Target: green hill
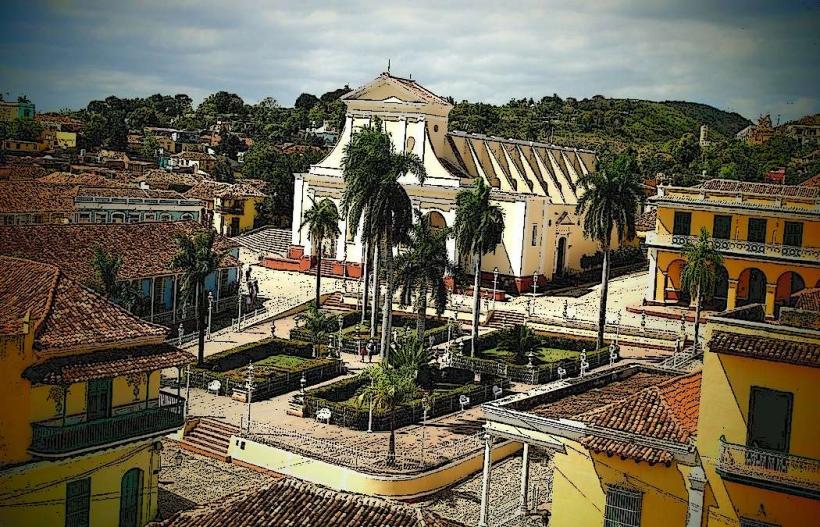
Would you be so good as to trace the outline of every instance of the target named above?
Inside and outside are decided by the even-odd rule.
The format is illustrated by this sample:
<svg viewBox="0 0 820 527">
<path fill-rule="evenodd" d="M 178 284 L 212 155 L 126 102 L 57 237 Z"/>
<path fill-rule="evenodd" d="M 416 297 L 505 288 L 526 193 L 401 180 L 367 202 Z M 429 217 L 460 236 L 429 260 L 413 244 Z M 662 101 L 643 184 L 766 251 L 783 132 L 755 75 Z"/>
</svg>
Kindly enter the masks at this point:
<svg viewBox="0 0 820 527">
<path fill-rule="evenodd" d="M 710 140 L 728 139 L 751 122 L 738 114 L 726 112 L 704 104 L 681 101 L 669 101 L 657 102 L 644 100 L 607 98 L 600 96 L 579 100 L 572 98 L 563 99 L 555 95 L 536 101 L 529 99 L 512 100 L 501 106 L 464 101 L 456 104 L 450 115 L 450 129 L 506 137 L 553 142 L 562 145 L 600 149 L 605 145 L 614 150 L 630 147 L 645 155 L 659 150 L 688 133 L 698 135 L 701 124 L 707 124 L 710 129 Z"/>
</svg>

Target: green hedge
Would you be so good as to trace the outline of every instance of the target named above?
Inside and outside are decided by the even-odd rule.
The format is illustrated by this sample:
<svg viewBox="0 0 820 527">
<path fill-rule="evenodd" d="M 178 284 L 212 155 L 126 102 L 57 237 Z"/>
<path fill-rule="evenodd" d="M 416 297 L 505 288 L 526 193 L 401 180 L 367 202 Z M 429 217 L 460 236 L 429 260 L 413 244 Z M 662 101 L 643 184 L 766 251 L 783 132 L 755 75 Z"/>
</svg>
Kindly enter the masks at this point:
<svg viewBox="0 0 820 527">
<path fill-rule="evenodd" d="M 260 341 L 239 346 L 208 357 L 204 360 L 203 369 L 215 372 L 225 372 L 246 366 L 251 362 L 256 362 L 273 355 L 291 355 L 311 359 L 313 352 L 311 344 L 306 342 L 268 337 Z"/>
</svg>

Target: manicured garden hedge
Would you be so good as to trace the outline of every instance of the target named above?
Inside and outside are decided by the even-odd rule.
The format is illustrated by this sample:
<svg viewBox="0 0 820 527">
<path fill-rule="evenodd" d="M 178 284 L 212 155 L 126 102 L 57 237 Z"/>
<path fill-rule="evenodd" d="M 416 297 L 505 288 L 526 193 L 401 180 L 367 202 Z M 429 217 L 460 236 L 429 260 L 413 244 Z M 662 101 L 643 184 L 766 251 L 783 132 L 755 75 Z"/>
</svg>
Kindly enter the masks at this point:
<svg viewBox="0 0 820 527">
<path fill-rule="evenodd" d="M 304 417 L 314 417 L 320 408 L 328 408 L 331 412 L 331 423 L 357 430 L 367 430 L 369 421 L 369 407 L 366 402 L 359 408 L 346 402 L 351 398 L 370 381 L 365 373 L 349 379 L 344 379 L 328 385 L 306 391 L 304 399 Z M 430 400 L 430 409 L 427 415 L 429 419 L 460 410 L 459 397 L 466 394 L 470 399 L 469 408 L 493 399 L 492 384 L 477 384 L 470 382 L 434 396 Z M 398 428 L 420 422 L 424 413 L 421 398 L 395 409 L 395 427 Z M 374 411 L 372 429 L 378 431 L 390 430 L 391 413 Z M 496 380 L 495 384 L 507 387 L 502 381 Z M 464 377 L 456 372 L 451 372 L 457 377 Z"/>
<path fill-rule="evenodd" d="M 247 366 L 251 362 L 257 362 L 273 355 L 289 355 L 311 359 L 313 352 L 311 344 L 302 341 L 273 338 L 269 337 L 260 341 L 239 346 L 208 357 L 204 361 L 203 369 L 215 372 L 223 372 Z"/>
</svg>

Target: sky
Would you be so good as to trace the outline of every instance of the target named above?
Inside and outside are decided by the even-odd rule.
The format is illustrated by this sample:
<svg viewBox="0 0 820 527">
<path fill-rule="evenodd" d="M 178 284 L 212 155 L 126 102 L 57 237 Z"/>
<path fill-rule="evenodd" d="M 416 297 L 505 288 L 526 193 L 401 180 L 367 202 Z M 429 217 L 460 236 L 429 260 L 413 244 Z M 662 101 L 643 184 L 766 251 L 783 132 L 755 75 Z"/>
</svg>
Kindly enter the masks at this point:
<svg viewBox="0 0 820 527">
<path fill-rule="evenodd" d="M 251 104 L 269 96 L 290 107 L 301 92 L 321 94 L 347 84 L 355 88 L 373 79 L 391 63 L 392 74 L 411 77 L 438 94 L 464 100 L 503 103 L 511 99 L 552 95 L 581 98 L 596 95 L 661 100 L 685 100 L 706 103 L 754 119 L 763 112 L 784 121 L 820 111 L 820 0 L 805 0 L 560 1 L 466 0 L 392 2 L 384 0 L 309 1 L 128 1 L 4 1 L 0 24 L 0 90 L 8 99 L 26 93 L 40 111 L 83 107 L 91 100 L 114 95 L 125 97 L 186 93 L 197 101 L 218 90 L 234 92 Z"/>
</svg>

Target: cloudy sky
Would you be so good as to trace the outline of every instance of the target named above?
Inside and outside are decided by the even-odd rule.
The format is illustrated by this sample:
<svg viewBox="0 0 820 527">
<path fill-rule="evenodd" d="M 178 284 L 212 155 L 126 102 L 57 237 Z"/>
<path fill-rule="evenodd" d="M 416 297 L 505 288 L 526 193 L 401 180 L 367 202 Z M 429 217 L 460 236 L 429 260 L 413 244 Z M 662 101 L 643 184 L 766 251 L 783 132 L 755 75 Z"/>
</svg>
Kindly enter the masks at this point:
<svg viewBox="0 0 820 527">
<path fill-rule="evenodd" d="M 348 0 L 343 2 L 222 0 L 215 2 L 181 1 L 5 1 L 0 26 L 0 90 L 12 97 L 25 93 L 44 111 L 85 105 L 89 100 L 115 94 L 119 96 L 186 93 L 198 101 L 207 94 L 222 89 L 237 93 L 250 103 L 270 95 L 289 107 L 301 91 L 320 94 L 343 85 L 359 86 L 384 71 L 390 58 L 394 75 L 410 75 L 441 95 L 498 103 L 514 98 L 550 95 L 589 97 L 594 95 L 703 102 L 753 118 L 763 111 L 789 119 L 820 111 L 820 1 L 791 0 L 579 1 L 457 0 L 396 3 L 383 0 Z"/>
</svg>

